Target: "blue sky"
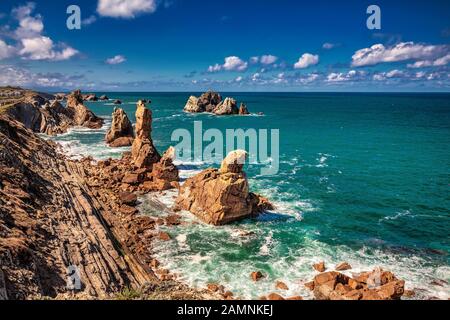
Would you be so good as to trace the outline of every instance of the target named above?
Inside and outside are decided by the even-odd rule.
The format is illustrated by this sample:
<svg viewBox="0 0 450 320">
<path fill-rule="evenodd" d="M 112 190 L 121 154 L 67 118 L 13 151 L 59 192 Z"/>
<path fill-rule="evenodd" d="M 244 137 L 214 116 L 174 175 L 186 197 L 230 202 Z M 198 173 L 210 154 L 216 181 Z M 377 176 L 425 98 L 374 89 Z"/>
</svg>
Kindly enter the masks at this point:
<svg viewBox="0 0 450 320">
<path fill-rule="evenodd" d="M 0 4 L 0 85 L 12 84 L 54 91 L 78 87 L 90 91 L 200 91 L 210 89 L 228 91 L 450 91 L 450 1 L 315 1 L 311 2 L 279 0 L 217 0 L 211 1 L 189 0 L 139 0 L 39 1 L 29 2 L 2 0 Z M 66 8 L 75 3 L 81 8 L 82 30 L 68 30 Z M 381 8 L 381 30 L 368 30 L 366 9 L 373 3 Z"/>
</svg>

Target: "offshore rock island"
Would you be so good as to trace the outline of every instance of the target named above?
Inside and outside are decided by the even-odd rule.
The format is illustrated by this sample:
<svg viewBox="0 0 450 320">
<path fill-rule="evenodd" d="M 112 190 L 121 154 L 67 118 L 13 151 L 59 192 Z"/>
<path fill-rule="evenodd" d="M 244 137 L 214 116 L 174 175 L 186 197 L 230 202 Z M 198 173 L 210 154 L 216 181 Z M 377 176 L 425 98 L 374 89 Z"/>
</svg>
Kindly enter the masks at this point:
<svg viewBox="0 0 450 320">
<path fill-rule="evenodd" d="M 176 150 L 172 146 L 161 156 L 153 144 L 152 135 L 152 111 L 141 101 L 137 102 L 135 130 L 123 109 L 115 108 L 105 140 L 111 146 L 131 146 L 131 151 L 125 151 L 120 159 L 96 161 L 88 154 L 80 160 L 73 160 L 61 153 L 59 145 L 36 134 L 57 135 L 77 126 L 92 129 L 102 127 L 104 120 L 98 117 L 83 104 L 85 99 L 79 90 L 65 96 L 66 105 L 61 104 L 58 97 L 19 88 L 1 88 L 0 128 L 0 298 L 5 299 L 40 299 L 44 297 L 59 299 L 226 299 L 240 298 L 219 284 L 210 282 L 205 289 L 191 288 L 177 280 L 177 275 L 160 267 L 159 261 L 152 256 L 153 241 L 173 241 L 170 232 L 161 231 L 160 226 L 170 227 L 182 224 L 180 210 L 189 211 L 203 222 L 217 226 L 253 217 L 276 208 L 268 199 L 251 192 L 243 166 L 248 157 L 244 150 L 233 151 L 224 159 L 219 169 L 209 168 L 181 182 L 178 168 L 174 164 Z M 399 299 L 406 293 L 415 294 L 404 289 L 405 282 L 396 278 L 392 273 L 378 269 L 350 277 L 339 272 L 352 269 L 346 262 L 327 272 L 323 263 L 313 266 L 319 272 L 312 281 L 304 284 L 313 292 L 315 299 L 334 300 L 386 300 Z M 173 208 L 158 208 L 168 213 L 165 217 L 143 214 L 139 208 L 140 199 L 147 194 L 162 192 L 173 190 L 178 194 Z M 235 113 L 235 102 L 227 98 L 222 103 L 219 95 L 209 92 L 195 103 L 199 110 L 212 111 L 231 110 Z M 78 266 L 81 288 L 67 289 L 67 268 L 71 266 Z M 302 296 L 286 296 L 271 292 L 260 299 L 278 300 L 287 299 L 302 300 Z M 249 276 L 249 281 L 259 282 L 265 277 L 263 273 L 256 271 Z M 273 289 L 288 290 L 288 285 L 278 280 Z"/>
</svg>

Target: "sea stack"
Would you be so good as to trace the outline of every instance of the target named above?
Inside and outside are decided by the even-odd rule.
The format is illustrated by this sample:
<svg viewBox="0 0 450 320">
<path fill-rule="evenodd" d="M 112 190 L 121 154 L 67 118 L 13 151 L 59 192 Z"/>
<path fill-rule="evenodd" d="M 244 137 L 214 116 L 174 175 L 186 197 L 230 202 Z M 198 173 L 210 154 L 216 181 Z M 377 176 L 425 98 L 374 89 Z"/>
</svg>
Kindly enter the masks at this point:
<svg viewBox="0 0 450 320">
<path fill-rule="evenodd" d="M 246 175 L 243 171 L 243 166 L 247 157 L 246 151 L 241 150 L 237 150 L 229 153 L 223 161 L 220 169 L 209 169 L 205 170 L 193 177 L 186 180 L 180 189 L 180 193 L 176 203 L 176 208 L 182 210 L 188 210 L 206 223 L 214 225 L 222 225 L 250 217 L 258 214 L 264 211 L 273 209 L 273 207 L 267 199 L 253 193 L 249 192 L 249 185 Z"/>
<path fill-rule="evenodd" d="M 133 128 L 131 123 L 127 115 L 123 109 L 119 108 L 115 108 L 112 117 L 113 117 L 112 124 L 110 129 L 107 133 L 105 139 L 107 144 L 112 147 L 118 147 L 131 146 L 133 142 L 134 136 Z"/>
<path fill-rule="evenodd" d="M 136 116 L 136 136 L 132 145 L 132 160 L 134 165 L 139 168 L 152 168 L 154 164 L 158 162 L 161 158 L 158 152 L 154 146 L 151 136 L 152 124 L 152 113 L 150 109 L 148 109 L 142 101 L 139 101 L 137 105 Z"/>
<path fill-rule="evenodd" d="M 75 125 L 82 126 L 92 129 L 100 129 L 103 124 L 103 119 L 98 117 L 83 104 L 83 97 L 80 90 L 76 90 L 70 94 L 67 98 L 67 109 L 73 116 L 74 122 L 75 120 Z"/>
</svg>

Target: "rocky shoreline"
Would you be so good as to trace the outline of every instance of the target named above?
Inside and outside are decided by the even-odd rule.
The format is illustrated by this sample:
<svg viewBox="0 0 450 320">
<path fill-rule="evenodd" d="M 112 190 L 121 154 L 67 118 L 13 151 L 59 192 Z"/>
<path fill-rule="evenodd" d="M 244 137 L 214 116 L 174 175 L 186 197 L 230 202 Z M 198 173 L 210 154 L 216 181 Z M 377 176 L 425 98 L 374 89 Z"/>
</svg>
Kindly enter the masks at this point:
<svg viewBox="0 0 450 320">
<path fill-rule="evenodd" d="M 178 169 L 173 163 L 175 152 L 171 147 L 161 156 L 155 148 L 151 137 L 152 127 L 152 113 L 141 100 L 136 109 L 136 126 L 134 131 L 128 118 L 120 108 L 114 110 L 112 127 L 104 139 L 111 145 L 124 138 L 133 151 L 124 153 L 121 159 L 97 161 L 89 157 L 74 161 L 57 152 L 58 144 L 41 138 L 34 133 L 59 134 L 74 126 L 97 128 L 104 122 L 82 104 L 85 99 L 79 90 L 66 96 L 67 104 L 63 107 L 54 96 L 16 89 L 19 93 L 12 103 L 4 104 L 0 112 L 0 297 L 8 299 L 40 299 L 46 297 L 61 299 L 226 299 L 240 298 L 219 284 L 211 283 L 204 289 L 192 289 L 177 280 L 177 276 L 162 268 L 152 254 L 153 240 L 172 241 L 170 234 L 159 230 L 159 226 L 175 226 L 182 223 L 178 210 L 189 211 L 205 223 L 220 225 L 250 217 L 274 208 L 270 201 L 251 192 L 242 164 L 248 155 L 243 151 L 234 151 L 224 160 L 220 169 L 208 169 L 189 179 L 180 187 Z M 404 281 L 397 279 L 392 273 L 378 269 L 350 278 L 337 271 L 349 268 L 344 264 L 327 273 L 324 265 L 314 266 L 320 273 L 307 285 L 314 293 L 315 299 L 332 300 L 385 300 L 400 299 L 405 292 Z M 162 218 L 141 214 L 138 209 L 138 197 L 151 192 L 160 192 L 171 189 L 179 190 L 175 208 L 160 208 L 168 213 Z M 66 283 L 69 266 L 75 266 L 80 274 L 82 288 L 69 290 Z M 206 110 L 215 104 L 214 110 L 222 110 L 221 97 L 208 92 Z M 270 293 L 260 299 L 281 300 L 286 298 L 274 293 Z M 249 281 L 258 281 L 265 275 L 257 271 L 249 276 Z M 281 280 L 275 284 L 275 289 L 286 290 L 287 286 Z M 302 300 L 299 295 L 287 299 Z"/>
</svg>

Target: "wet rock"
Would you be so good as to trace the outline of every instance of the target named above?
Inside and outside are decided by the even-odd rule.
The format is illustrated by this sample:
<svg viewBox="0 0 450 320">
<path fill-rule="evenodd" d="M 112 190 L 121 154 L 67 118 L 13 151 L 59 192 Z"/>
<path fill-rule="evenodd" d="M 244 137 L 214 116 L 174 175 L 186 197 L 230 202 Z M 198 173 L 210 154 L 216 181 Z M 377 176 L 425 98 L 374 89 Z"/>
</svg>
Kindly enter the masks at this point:
<svg viewBox="0 0 450 320">
<path fill-rule="evenodd" d="M 253 281 L 256 282 L 263 278 L 264 277 L 262 273 L 259 271 L 255 271 L 257 272 L 252 272 L 250 276 Z"/>
<path fill-rule="evenodd" d="M 100 96 L 99 100 L 100 100 L 104 101 L 109 100 L 108 96 L 104 95 Z"/>
<path fill-rule="evenodd" d="M 249 115 L 250 113 L 247 108 L 247 106 L 243 103 L 241 103 L 239 109 L 239 115 Z"/>
<path fill-rule="evenodd" d="M 167 241 L 171 240 L 171 238 L 169 234 L 165 232 L 159 232 L 158 234 L 158 238 L 163 241 Z"/>
<path fill-rule="evenodd" d="M 275 301 L 278 300 L 285 300 L 282 296 L 276 293 L 271 293 L 267 296 L 267 300 Z"/>
<path fill-rule="evenodd" d="M 121 105 L 122 103 L 122 101 L 118 99 L 116 99 L 116 101 L 115 99 L 113 103 L 116 105 Z"/>
<path fill-rule="evenodd" d="M 238 109 L 236 100 L 232 98 L 227 98 L 217 106 L 214 110 L 214 114 L 219 115 L 234 115 L 239 114 L 239 109 Z"/>
<path fill-rule="evenodd" d="M 351 265 L 350 264 L 346 262 L 343 262 L 341 263 L 337 265 L 336 264 L 335 270 L 339 271 L 343 271 L 352 269 Z"/>
<path fill-rule="evenodd" d="M 325 264 L 322 260 L 322 262 L 317 263 L 313 265 L 313 267 L 316 271 L 320 272 L 324 272 L 326 269 Z"/>
<path fill-rule="evenodd" d="M 242 170 L 242 165 L 226 159 L 238 159 L 243 155 L 245 155 L 245 151 L 232 152 L 222 163 L 221 170 L 213 169 L 208 169 L 187 180 L 180 188 L 180 192 L 175 205 L 180 209 L 190 211 L 206 223 L 216 225 L 221 225 L 253 216 L 259 213 L 262 209 L 259 205 L 262 203 L 269 204 L 264 201 L 260 201 L 260 197 L 249 192 L 249 187 L 247 178 L 245 174 Z"/>
<path fill-rule="evenodd" d="M 285 283 L 281 281 L 277 281 L 275 286 L 277 289 L 284 290 L 289 290 L 289 288 Z"/>
<path fill-rule="evenodd" d="M 190 96 L 184 108 L 185 113 L 186 112 L 193 113 L 198 113 L 206 111 L 198 105 L 198 98 L 194 96 Z"/>
</svg>

